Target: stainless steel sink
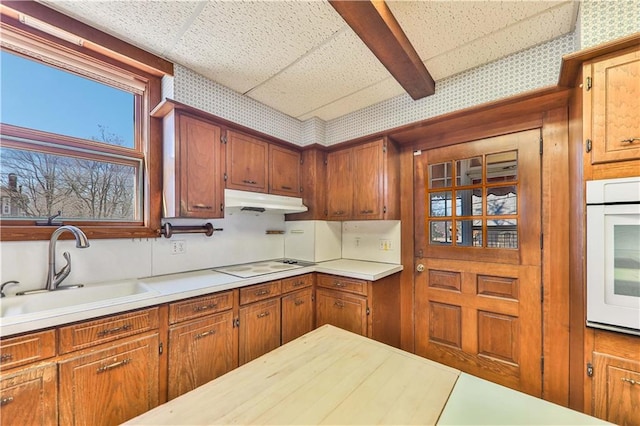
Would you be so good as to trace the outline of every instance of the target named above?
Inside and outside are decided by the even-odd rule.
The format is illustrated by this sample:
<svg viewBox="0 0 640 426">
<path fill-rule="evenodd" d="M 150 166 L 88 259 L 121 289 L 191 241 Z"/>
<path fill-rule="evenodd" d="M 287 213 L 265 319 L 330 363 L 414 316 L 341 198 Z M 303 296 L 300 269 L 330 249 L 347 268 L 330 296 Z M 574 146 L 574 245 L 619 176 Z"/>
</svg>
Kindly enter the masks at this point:
<svg viewBox="0 0 640 426">
<path fill-rule="evenodd" d="M 120 282 L 110 284 L 88 285 L 80 288 L 45 292 L 21 296 L 14 296 L 2 298 L 0 302 L 0 317 L 4 318 L 85 305 L 94 305 L 122 303 L 143 299 L 154 296 L 159 293 L 150 287 L 136 280 Z"/>
</svg>

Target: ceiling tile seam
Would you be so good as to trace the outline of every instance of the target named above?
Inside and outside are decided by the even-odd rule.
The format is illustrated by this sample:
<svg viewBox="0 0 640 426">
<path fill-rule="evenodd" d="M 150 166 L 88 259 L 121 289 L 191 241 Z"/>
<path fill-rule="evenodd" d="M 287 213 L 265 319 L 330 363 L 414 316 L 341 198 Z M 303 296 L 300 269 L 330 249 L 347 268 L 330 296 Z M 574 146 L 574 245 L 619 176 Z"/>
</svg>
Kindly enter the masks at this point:
<svg viewBox="0 0 640 426">
<path fill-rule="evenodd" d="M 313 47 L 286 66 L 260 83 L 241 94 L 250 96 L 250 93 L 255 90 L 268 83 L 272 80 L 304 59 L 346 31 L 351 29 L 346 25 L 339 30 L 335 32 L 329 37 L 322 42 Z"/>
<path fill-rule="evenodd" d="M 479 41 L 486 39 L 508 29 L 528 21 L 531 19 L 547 13 L 555 9 L 558 9 L 574 2 L 570 1 L 567 1 L 530 16 L 522 20 L 517 21 L 511 24 L 491 32 L 460 45 L 434 56 L 422 60 L 425 62 L 444 56 L 468 46 Z M 577 14 L 574 18 L 570 32 L 572 32 L 575 27 L 575 20 Z M 507 56 L 513 53 L 518 53 L 516 52 L 507 53 Z"/>
<path fill-rule="evenodd" d="M 208 2 L 200 2 L 191 14 L 190 18 L 185 21 L 179 30 L 176 37 L 168 47 L 163 50 L 162 56 L 167 57 L 172 53 L 175 47 L 184 35 L 189 29 L 197 18 L 202 12 L 206 6 Z"/>
</svg>

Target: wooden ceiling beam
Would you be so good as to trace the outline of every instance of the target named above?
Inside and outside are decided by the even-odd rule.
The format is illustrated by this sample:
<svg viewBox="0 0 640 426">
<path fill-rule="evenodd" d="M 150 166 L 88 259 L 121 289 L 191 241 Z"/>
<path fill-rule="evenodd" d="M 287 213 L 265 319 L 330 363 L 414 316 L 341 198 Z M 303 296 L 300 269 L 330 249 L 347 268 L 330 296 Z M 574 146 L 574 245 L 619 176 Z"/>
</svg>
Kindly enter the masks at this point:
<svg viewBox="0 0 640 426">
<path fill-rule="evenodd" d="M 342 0 L 328 0 L 333 7 L 406 91 L 415 101 L 435 93 L 435 82 L 397 21 L 383 0 L 368 0 L 364 1 Z"/>
</svg>

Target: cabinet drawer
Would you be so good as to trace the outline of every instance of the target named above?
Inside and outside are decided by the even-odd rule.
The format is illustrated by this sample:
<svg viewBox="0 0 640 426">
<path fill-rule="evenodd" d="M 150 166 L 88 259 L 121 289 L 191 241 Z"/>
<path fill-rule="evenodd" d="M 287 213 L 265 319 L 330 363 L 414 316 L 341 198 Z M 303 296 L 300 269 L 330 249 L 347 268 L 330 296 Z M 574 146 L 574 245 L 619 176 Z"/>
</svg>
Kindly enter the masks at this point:
<svg viewBox="0 0 640 426">
<path fill-rule="evenodd" d="M 330 275 L 326 275 L 318 274 L 318 286 L 326 288 L 341 290 L 363 295 L 367 295 L 367 281 L 361 280 Z"/>
<path fill-rule="evenodd" d="M 224 311 L 233 308 L 233 291 L 227 291 L 184 301 L 171 304 L 169 308 L 169 319 L 171 324 L 187 320 L 204 316 L 210 314 Z"/>
<path fill-rule="evenodd" d="M 281 280 L 266 283 L 243 288 L 240 289 L 240 304 L 242 305 L 269 298 L 281 295 Z"/>
<path fill-rule="evenodd" d="M 55 344 L 55 330 L 50 330 L 12 338 L 4 339 L 0 341 L 0 369 L 4 370 L 52 357 L 56 355 Z"/>
<path fill-rule="evenodd" d="M 289 278 L 282 280 L 282 293 L 286 293 L 303 288 L 311 286 L 313 282 L 312 274 L 307 274 Z"/>
<path fill-rule="evenodd" d="M 59 328 L 59 350 L 61 354 L 68 353 L 77 350 L 122 338 L 158 328 L 158 307 L 144 310 L 115 316 L 98 320 L 86 322 L 65 327 Z"/>
</svg>

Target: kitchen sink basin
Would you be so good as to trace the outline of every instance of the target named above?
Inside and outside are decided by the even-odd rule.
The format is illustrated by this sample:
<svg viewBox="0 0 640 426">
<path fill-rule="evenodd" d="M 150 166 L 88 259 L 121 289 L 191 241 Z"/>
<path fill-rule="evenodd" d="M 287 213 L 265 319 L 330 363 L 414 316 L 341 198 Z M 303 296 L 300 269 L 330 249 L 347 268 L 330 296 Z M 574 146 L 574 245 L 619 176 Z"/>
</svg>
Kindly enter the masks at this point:
<svg viewBox="0 0 640 426">
<path fill-rule="evenodd" d="M 64 289 L 20 296 L 11 296 L 0 299 L 0 317 L 4 318 L 74 307 L 81 305 L 110 305 L 143 299 L 158 294 L 154 289 L 136 280 L 108 284 L 90 285 L 79 288 Z"/>
</svg>

